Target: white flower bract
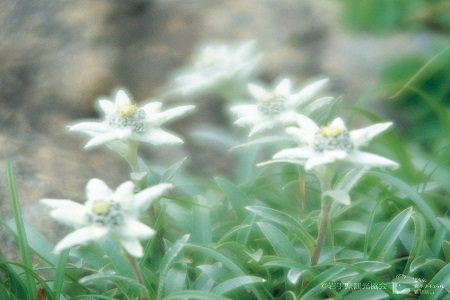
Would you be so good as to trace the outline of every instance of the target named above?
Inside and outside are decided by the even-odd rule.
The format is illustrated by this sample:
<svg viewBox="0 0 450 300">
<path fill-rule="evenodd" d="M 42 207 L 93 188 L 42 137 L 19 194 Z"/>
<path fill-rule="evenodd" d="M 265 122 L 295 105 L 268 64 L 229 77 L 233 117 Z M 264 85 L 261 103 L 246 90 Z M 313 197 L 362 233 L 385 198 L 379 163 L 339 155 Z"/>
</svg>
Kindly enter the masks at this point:
<svg viewBox="0 0 450 300">
<path fill-rule="evenodd" d="M 361 129 L 348 131 L 342 118 L 337 118 L 327 125 L 320 127 L 312 120 L 305 116 L 297 116 L 296 120 L 298 127 L 289 127 L 286 129 L 287 133 L 293 136 L 300 144 L 298 147 L 285 149 L 275 154 L 272 160 L 258 165 L 262 165 L 277 162 L 288 162 L 303 165 L 306 170 L 311 170 L 318 167 L 336 162 L 342 161 L 369 167 L 385 167 L 398 168 L 398 163 L 378 155 L 362 151 L 359 148 L 366 145 L 374 137 L 389 128 L 393 124 L 390 122 L 375 124 Z"/>
<path fill-rule="evenodd" d="M 167 183 L 163 183 L 146 188 L 138 193 L 134 193 L 135 185 L 130 181 L 123 183 L 114 191 L 109 188 L 106 183 L 99 179 L 92 179 L 87 183 L 86 190 L 87 200 L 84 205 L 67 199 L 41 199 L 42 203 L 52 208 L 51 216 L 58 221 L 77 229 L 65 237 L 55 246 L 55 252 L 59 252 L 72 246 L 85 244 L 89 242 L 101 240 L 105 238 L 109 238 L 120 243 L 123 248 L 131 255 L 137 257 L 143 257 L 143 250 L 139 240 L 147 239 L 153 236 L 155 232 L 152 228 L 139 221 L 138 217 L 141 211 L 145 211 L 155 199 L 159 198 L 164 192 L 173 186 Z"/>
<path fill-rule="evenodd" d="M 194 109 L 194 105 L 185 105 L 163 111 L 161 111 L 162 102 L 151 102 L 139 107 L 132 100 L 128 92 L 123 89 L 118 89 L 114 95 L 114 102 L 107 99 L 99 99 L 98 102 L 99 109 L 103 116 L 103 120 L 99 121 L 83 121 L 68 127 L 70 131 L 85 133 L 91 137 L 90 141 L 85 145 L 85 148 L 92 147 L 117 141 L 137 141 L 144 142 L 156 145 L 165 144 L 178 144 L 183 142 L 180 138 L 166 130 L 161 129 L 159 126 L 166 122 L 181 116 Z"/>
<path fill-rule="evenodd" d="M 297 92 L 292 93 L 292 82 L 288 79 L 283 79 L 272 89 L 267 89 L 261 86 L 253 84 L 248 85 L 249 93 L 258 101 L 254 104 L 242 104 L 231 107 L 230 110 L 237 115 L 237 119 L 234 123 L 240 126 L 247 126 L 251 127 L 249 137 L 264 130 L 270 129 L 277 125 L 286 125 L 295 122 L 296 116 L 301 114 L 308 115 L 320 108 L 332 102 L 333 97 L 323 97 L 316 99 L 315 96 L 321 91 L 328 81 L 327 79 L 323 79 L 313 82 Z"/>
<path fill-rule="evenodd" d="M 238 44 L 214 43 L 203 45 L 194 55 L 192 64 L 188 67 L 182 70 L 174 79 L 175 89 L 180 91 L 184 94 L 195 92 L 209 91 L 213 89 L 219 89 L 224 86 L 236 88 L 236 85 L 245 85 L 256 71 L 261 60 L 261 55 L 257 53 L 256 41 L 247 41 Z"/>
</svg>

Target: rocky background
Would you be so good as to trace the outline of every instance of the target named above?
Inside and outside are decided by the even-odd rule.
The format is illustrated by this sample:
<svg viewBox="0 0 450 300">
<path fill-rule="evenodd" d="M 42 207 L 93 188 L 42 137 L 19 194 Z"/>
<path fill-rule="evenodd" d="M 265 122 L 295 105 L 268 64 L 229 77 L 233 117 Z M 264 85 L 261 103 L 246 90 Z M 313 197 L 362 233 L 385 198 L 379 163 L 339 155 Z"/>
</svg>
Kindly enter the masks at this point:
<svg viewBox="0 0 450 300">
<path fill-rule="evenodd" d="M 17 187 L 26 222 L 56 242 L 63 232 L 54 230 L 55 224 L 49 219 L 48 211 L 36 201 L 41 198 L 67 198 L 84 202 L 84 185 L 90 178 L 99 177 L 114 187 L 127 179 L 128 167 L 113 154 L 103 149 L 83 151 L 84 138 L 67 132 L 66 125 L 78 119 L 97 117 L 94 104 L 99 95 L 109 95 L 113 88 L 120 85 L 128 88 L 137 101 L 160 96 L 171 74 L 188 62 L 192 52 L 199 43 L 206 41 L 231 41 L 256 38 L 266 52 L 262 78 L 268 81 L 282 75 L 290 75 L 299 83 L 311 77 L 324 76 L 331 78 L 331 89 L 334 95 L 344 95 L 348 102 L 357 101 L 368 90 L 376 84 L 380 65 L 403 51 L 420 48 L 417 38 L 405 36 L 382 37 L 352 34 L 339 24 L 339 2 L 331 0 L 135 0 L 88 0 L 68 1 L 38 0 L 0 1 L 0 218 L 6 220 L 12 217 L 4 169 L 7 159 L 14 163 Z M 198 154 L 199 148 L 188 141 L 180 148 L 149 154 L 170 165 L 184 155 L 193 156 L 187 166 L 199 174 L 214 175 L 227 171 L 226 164 L 217 159 L 213 150 Z M 227 123 L 226 116 L 218 106 L 199 101 L 196 113 L 182 121 L 171 124 L 172 129 L 187 137 L 190 124 L 207 123 Z M 0 252 L 10 252 L 15 243 L 3 232 L 0 238 Z"/>
</svg>

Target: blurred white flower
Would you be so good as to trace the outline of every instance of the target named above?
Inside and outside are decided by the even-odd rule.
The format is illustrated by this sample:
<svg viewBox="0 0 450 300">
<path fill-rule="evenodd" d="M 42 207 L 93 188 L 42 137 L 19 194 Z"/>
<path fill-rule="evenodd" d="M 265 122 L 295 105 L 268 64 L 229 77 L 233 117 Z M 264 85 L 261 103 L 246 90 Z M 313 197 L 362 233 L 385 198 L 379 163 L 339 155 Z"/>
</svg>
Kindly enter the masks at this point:
<svg viewBox="0 0 450 300">
<path fill-rule="evenodd" d="M 370 153 L 359 150 L 360 146 L 365 146 L 374 137 L 389 128 L 392 124 L 392 122 L 381 123 L 372 125 L 361 129 L 348 131 L 345 124 L 341 118 L 337 118 L 327 125 L 319 127 L 316 123 L 306 116 L 297 116 L 296 120 L 298 127 L 290 127 L 286 129 L 287 133 L 293 136 L 300 144 L 298 147 L 285 149 L 275 154 L 272 160 L 258 165 L 284 161 L 302 165 L 307 170 L 311 170 L 317 167 L 334 163 L 334 162 L 343 161 L 368 167 L 386 167 L 397 168 L 398 164 L 393 161 L 375 154 Z"/>
<path fill-rule="evenodd" d="M 102 180 L 96 179 L 91 179 L 86 186 L 87 201 L 84 205 L 70 200 L 62 199 L 41 199 L 42 203 L 52 208 L 51 215 L 55 220 L 76 228 L 76 230 L 65 237 L 56 245 L 55 252 L 59 252 L 70 247 L 107 238 L 118 241 L 125 250 L 131 255 L 137 257 L 142 257 L 143 250 L 139 240 L 151 238 L 155 233 L 154 230 L 138 220 L 139 213 L 146 210 L 151 204 L 153 200 L 157 199 L 167 190 L 173 186 L 167 183 L 160 184 L 147 188 L 136 194 L 134 194 L 135 185 L 130 181 L 123 183 L 113 192 Z"/>
<path fill-rule="evenodd" d="M 290 123 L 294 123 L 297 116 L 301 114 L 308 115 L 320 108 L 331 103 L 333 99 L 332 97 L 315 98 L 316 94 L 325 86 L 328 80 L 324 79 L 313 82 L 297 92 L 292 93 L 292 82 L 288 79 L 282 79 L 273 89 L 269 89 L 253 84 L 249 84 L 248 88 L 251 94 L 256 100 L 256 104 L 243 104 L 234 106 L 229 109 L 233 112 L 237 114 L 238 118 L 234 123 L 241 126 L 251 126 L 249 137 L 258 132 L 272 128 L 277 125 L 286 125 Z"/>
<path fill-rule="evenodd" d="M 235 45 L 223 43 L 214 43 L 203 45 L 194 55 L 192 64 L 186 68 L 181 70 L 179 74 L 174 79 L 174 89 L 184 94 L 195 92 L 214 91 L 218 93 L 223 93 L 229 95 L 236 91 L 230 91 L 235 90 L 245 86 L 256 72 L 262 57 L 257 51 L 256 41 L 246 41 Z"/>
<path fill-rule="evenodd" d="M 98 99 L 98 105 L 103 115 L 103 120 L 81 122 L 68 127 L 70 131 L 80 132 L 91 136 L 91 140 L 84 146 L 87 148 L 116 141 L 139 141 L 149 143 L 156 145 L 163 144 L 175 144 L 184 142 L 180 138 L 169 132 L 160 128 L 163 123 L 181 116 L 194 109 L 194 105 L 187 105 L 181 106 L 167 110 L 161 112 L 162 102 L 151 102 L 139 107 L 132 101 L 128 93 L 122 89 L 118 89 L 115 93 L 113 102 L 107 99 Z"/>
</svg>

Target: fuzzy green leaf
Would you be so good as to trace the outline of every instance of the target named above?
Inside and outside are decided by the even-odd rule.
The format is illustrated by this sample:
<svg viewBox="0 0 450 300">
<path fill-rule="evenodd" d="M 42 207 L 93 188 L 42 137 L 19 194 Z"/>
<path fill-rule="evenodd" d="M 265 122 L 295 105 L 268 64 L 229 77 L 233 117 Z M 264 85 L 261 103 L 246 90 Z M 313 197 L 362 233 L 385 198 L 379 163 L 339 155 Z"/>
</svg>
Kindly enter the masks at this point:
<svg viewBox="0 0 450 300">
<path fill-rule="evenodd" d="M 369 255 L 369 260 L 382 260 L 390 251 L 394 243 L 407 223 L 410 219 L 412 214 L 412 208 L 407 208 L 396 216 L 388 225 L 383 232 L 376 242 L 372 250 Z"/>
<path fill-rule="evenodd" d="M 304 229 L 302 224 L 298 220 L 291 216 L 283 212 L 274 209 L 261 206 L 250 206 L 246 209 L 260 216 L 283 226 L 291 232 L 296 235 L 299 240 L 306 246 L 310 253 L 313 251 L 315 243 L 315 239 Z"/>
<path fill-rule="evenodd" d="M 224 294 L 231 291 L 244 286 L 264 282 L 265 280 L 259 277 L 253 276 L 240 276 L 228 280 L 218 285 L 214 288 L 213 287 L 212 292 L 219 294 Z"/>
<path fill-rule="evenodd" d="M 268 223 L 262 222 L 256 222 L 278 256 L 290 259 L 294 261 L 297 260 L 297 254 L 294 247 L 287 236 L 280 230 L 274 226 Z"/>
</svg>

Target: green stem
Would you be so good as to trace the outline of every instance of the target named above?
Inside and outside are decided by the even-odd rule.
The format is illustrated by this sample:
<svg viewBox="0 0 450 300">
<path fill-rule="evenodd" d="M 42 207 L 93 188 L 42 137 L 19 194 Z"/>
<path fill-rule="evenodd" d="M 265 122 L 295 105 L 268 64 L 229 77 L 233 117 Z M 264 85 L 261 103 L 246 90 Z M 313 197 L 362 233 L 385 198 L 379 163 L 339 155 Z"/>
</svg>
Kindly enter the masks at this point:
<svg viewBox="0 0 450 300">
<path fill-rule="evenodd" d="M 130 264 L 135 277 L 139 283 L 143 286 L 146 286 L 144 280 L 144 279 L 138 264 L 135 258 L 130 255 L 127 251 L 123 251 L 124 254 Z M 148 298 L 143 294 L 143 290 L 141 293 L 141 297 L 140 299 L 144 300 L 148 300 Z"/>
<path fill-rule="evenodd" d="M 311 258 L 311 266 L 315 266 L 317 264 L 320 254 L 320 252 L 323 246 L 326 235 L 328 225 L 329 221 L 329 215 L 331 207 L 332 202 L 330 201 L 322 201 L 321 219 L 320 222 L 318 236 L 313 254 Z"/>
<path fill-rule="evenodd" d="M 316 174 L 319 179 L 321 186 L 321 191 L 322 195 L 321 200 L 321 217 L 319 226 L 318 231 L 318 235 L 313 253 L 311 257 L 311 266 L 315 266 L 318 262 L 321 250 L 323 246 L 325 239 L 327 231 L 329 221 L 330 217 L 330 213 L 332 201 L 324 198 L 323 196 L 325 192 L 331 189 L 332 183 L 332 179 L 336 171 L 336 166 L 334 163 L 316 170 Z"/>
<path fill-rule="evenodd" d="M 128 151 L 125 156 L 125 158 L 129 164 L 132 170 L 132 172 L 137 173 L 141 172 L 140 171 L 140 167 L 139 169 L 137 150 L 138 152 L 138 145 L 139 145 L 137 141 L 129 141 L 128 144 Z"/>
</svg>

